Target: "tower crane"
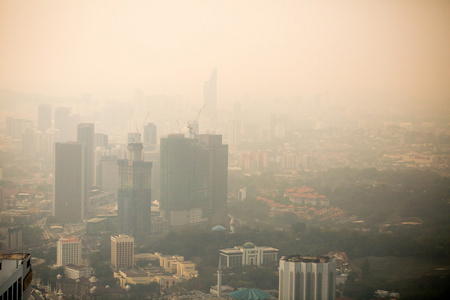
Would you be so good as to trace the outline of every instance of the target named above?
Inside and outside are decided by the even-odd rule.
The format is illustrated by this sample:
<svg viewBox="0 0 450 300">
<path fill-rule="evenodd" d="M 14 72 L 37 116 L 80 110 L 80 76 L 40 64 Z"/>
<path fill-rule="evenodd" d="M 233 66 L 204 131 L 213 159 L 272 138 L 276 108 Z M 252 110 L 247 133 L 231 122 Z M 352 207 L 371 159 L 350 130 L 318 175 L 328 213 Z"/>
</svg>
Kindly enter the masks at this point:
<svg viewBox="0 0 450 300">
<path fill-rule="evenodd" d="M 197 135 L 196 128 L 198 131 L 198 122 L 200 115 L 205 107 L 206 105 L 205 103 L 202 108 L 199 111 L 194 121 L 190 122 L 188 120 L 188 124 L 187 126 L 189 130 L 189 137 L 192 138 L 196 136 Z"/>
</svg>

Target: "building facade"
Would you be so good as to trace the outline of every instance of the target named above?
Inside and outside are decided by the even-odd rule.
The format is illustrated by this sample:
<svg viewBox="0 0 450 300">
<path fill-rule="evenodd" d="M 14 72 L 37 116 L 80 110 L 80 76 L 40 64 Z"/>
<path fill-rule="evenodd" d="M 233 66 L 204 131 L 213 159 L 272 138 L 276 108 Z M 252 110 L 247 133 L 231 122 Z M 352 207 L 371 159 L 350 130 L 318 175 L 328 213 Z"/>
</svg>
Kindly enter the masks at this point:
<svg viewBox="0 0 450 300">
<path fill-rule="evenodd" d="M 78 279 L 82 277 L 87 278 L 91 278 L 93 272 L 93 268 L 89 266 L 69 264 L 65 266 L 64 271 L 66 278 L 73 279 Z"/>
<path fill-rule="evenodd" d="M 128 144 L 129 155 L 129 159 L 118 160 L 119 174 L 118 201 L 118 205 L 119 233 L 129 235 L 134 237 L 139 244 L 149 237 L 151 228 L 151 178 L 152 162 L 142 161 L 142 153 L 143 145 L 140 143 Z"/>
<path fill-rule="evenodd" d="M 227 267 L 240 267 L 246 265 L 260 265 L 278 260 L 278 249 L 264 246 L 260 247 L 255 246 L 253 243 L 248 242 L 241 246 L 236 246 L 232 248 L 223 249 L 219 250 L 220 256 L 220 261 L 222 266 Z"/>
<path fill-rule="evenodd" d="M 60 267 L 65 266 L 69 264 L 80 265 L 81 263 L 82 248 L 82 244 L 80 239 L 76 237 L 63 237 L 58 240 L 57 245 L 57 261 L 56 265 Z"/>
<path fill-rule="evenodd" d="M 169 227 L 174 228 L 203 223 L 217 224 L 225 222 L 227 215 L 226 202 L 227 198 L 228 152 L 228 146 L 222 144 L 222 135 L 215 135 L 203 134 L 190 139 L 181 134 L 173 134 L 161 139 L 160 164 L 160 192 L 161 214 L 168 221 Z"/>
<path fill-rule="evenodd" d="M 84 219 L 85 211 L 86 185 L 85 174 L 85 145 L 71 142 L 65 143 L 55 143 L 55 154 L 53 196 L 53 214 L 60 222 L 79 222 Z"/>
<path fill-rule="evenodd" d="M 302 300 L 313 300 L 319 299 L 334 300 L 336 291 L 336 264 L 327 256 L 312 256 L 292 255 L 294 256 L 282 257 L 280 261 L 279 272 L 279 300 L 297 299 Z"/>
<path fill-rule="evenodd" d="M 29 299 L 32 290 L 31 285 L 32 280 L 31 257 L 30 253 L 11 253 L 7 254 L 0 254 L 0 299 L 16 299 L 20 300 L 25 299 Z"/>
<path fill-rule="evenodd" d="M 134 265 L 134 238 L 123 234 L 116 236 L 111 236 L 111 264 L 114 266 L 115 270 L 132 268 Z"/>
</svg>

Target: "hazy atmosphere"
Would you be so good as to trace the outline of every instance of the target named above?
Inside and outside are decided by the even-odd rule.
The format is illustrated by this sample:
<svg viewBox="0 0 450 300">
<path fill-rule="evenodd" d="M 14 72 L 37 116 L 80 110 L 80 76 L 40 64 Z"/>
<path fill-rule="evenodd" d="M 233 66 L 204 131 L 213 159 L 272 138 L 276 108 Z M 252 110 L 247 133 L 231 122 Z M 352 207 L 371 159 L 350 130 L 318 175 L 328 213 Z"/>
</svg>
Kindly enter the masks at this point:
<svg viewBox="0 0 450 300">
<path fill-rule="evenodd" d="M 380 0 L 288 1 L 261 0 L 219 1 L 85 0 L 0 0 L 0 299 L 137 299 L 270 299 L 289 300 L 450 299 L 450 64 L 450 1 Z"/>
<path fill-rule="evenodd" d="M 224 103 L 245 99 L 246 95 L 257 98 L 307 96 L 324 93 L 339 99 L 355 98 L 376 101 L 377 97 L 420 99 L 424 101 L 435 100 L 449 102 L 450 62 L 450 2 L 444 1 L 162 1 L 18 1 L 0 2 L 0 87 L 19 91 L 67 96 L 89 93 L 95 98 L 106 96 L 123 96 L 137 88 L 153 94 L 163 93 L 180 94 L 192 102 L 202 98 L 201 87 L 213 66 L 219 69 L 219 102 Z"/>
</svg>

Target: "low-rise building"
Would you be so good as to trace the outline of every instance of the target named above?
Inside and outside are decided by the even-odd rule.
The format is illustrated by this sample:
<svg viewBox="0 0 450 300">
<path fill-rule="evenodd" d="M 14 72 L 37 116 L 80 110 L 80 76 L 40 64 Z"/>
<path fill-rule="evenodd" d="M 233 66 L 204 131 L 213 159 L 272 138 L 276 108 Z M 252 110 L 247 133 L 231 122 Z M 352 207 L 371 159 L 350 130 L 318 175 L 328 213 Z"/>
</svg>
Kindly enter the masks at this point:
<svg viewBox="0 0 450 300">
<path fill-rule="evenodd" d="M 64 271 L 66 278 L 73 279 L 78 279 L 82 277 L 89 278 L 91 277 L 93 272 L 93 268 L 89 266 L 79 265 L 69 264 L 65 266 Z"/>
<path fill-rule="evenodd" d="M 253 243 L 248 242 L 241 246 L 236 246 L 233 248 L 222 249 L 218 251 L 220 252 L 221 265 L 227 267 L 238 267 L 246 265 L 261 265 L 270 262 L 278 260 L 278 249 L 264 246 L 260 247 L 255 246 Z"/>
<path fill-rule="evenodd" d="M 150 283 L 153 282 L 151 277 L 145 272 L 137 269 L 129 269 L 127 270 L 119 270 L 118 272 L 114 272 L 114 277 L 118 279 L 119 279 L 119 283 L 120 287 L 125 288 L 126 285 L 134 285 L 141 284 L 145 285 Z"/>
</svg>

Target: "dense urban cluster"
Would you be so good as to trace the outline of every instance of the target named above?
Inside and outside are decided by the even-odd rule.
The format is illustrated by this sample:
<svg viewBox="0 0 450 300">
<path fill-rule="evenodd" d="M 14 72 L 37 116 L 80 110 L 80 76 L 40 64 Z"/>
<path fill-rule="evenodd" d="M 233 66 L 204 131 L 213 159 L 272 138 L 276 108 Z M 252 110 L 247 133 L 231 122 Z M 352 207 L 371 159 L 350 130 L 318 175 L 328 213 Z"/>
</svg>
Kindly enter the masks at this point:
<svg viewBox="0 0 450 300">
<path fill-rule="evenodd" d="M 449 125 L 433 111 L 418 117 L 416 111 L 401 111 L 395 103 L 378 110 L 353 104 L 329 106 L 322 105 L 320 98 L 285 100 L 255 110 L 256 103 L 235 104 L 228 110 L 217 107 L 217 70 L 214 70 L 205 87 L 204 103 L 200 106 L 183 102 L 181 98 L 162 95 L 153 96 L 137 90 L 129 105 L 118 101 L 104 103 L 85 95 L 72 105 L 74 99 L 58 99 L 1 91 L 0 97 L 7 101 L 2 109 L 0 151 L 0 226 L 2 274 L 8 270 L 11 283 L 0 296 L 18 295 L 18 299 L 30 295 L 36 299 L 277 299 L 357 299 L 414 297 L 419 286 L 437 297 L 449 291 L 437 283 L 448 277 L 450 250 L 448 238 L 450 133 Z M 405 264 L 415 271 L 408 274 L 398 272 Z M 290 111 L 293 100 L 298 104 Z"/>
</svg>

